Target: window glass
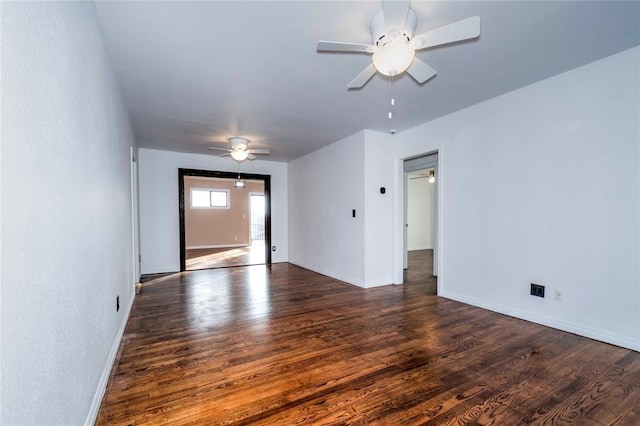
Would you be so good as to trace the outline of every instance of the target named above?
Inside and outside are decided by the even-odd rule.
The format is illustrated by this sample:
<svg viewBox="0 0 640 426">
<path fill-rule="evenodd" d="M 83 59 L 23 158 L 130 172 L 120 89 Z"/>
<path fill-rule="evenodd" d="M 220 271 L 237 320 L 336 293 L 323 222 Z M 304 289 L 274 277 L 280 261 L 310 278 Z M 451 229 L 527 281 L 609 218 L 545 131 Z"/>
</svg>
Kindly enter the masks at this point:
<svg viewBox="0 0 640 426">
<path fill-rule="evenodd" d="M 207 208 L 211 207 L 210 200 L 210 192 L 211 191 L 207 190 L 191 189 L 191 207 Z"/>
<path fill-rule="evenodd" d="M 191 188 L 191 208 L 197 208 L 212 209 L 221 208 L 226 209 L 230 208 L 229 195 L 229 191 L 221 189 L 201 189 Z"/>
<path fill-rule="evenodd" d="M 212 190 L 210 193 L 210 197 L 211 207 L 228 207 L 228 191 Z"/>
</svg>

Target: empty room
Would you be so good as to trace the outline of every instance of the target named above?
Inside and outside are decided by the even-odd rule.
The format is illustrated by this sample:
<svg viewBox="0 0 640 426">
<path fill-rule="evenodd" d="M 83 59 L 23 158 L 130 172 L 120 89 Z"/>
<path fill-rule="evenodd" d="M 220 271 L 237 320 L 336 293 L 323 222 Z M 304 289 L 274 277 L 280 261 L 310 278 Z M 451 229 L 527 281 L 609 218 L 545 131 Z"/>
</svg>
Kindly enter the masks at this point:
<svg viewBox="0 0 640 426">
<path fill-rule="evenodd" d="M 640 425 L 640 1 L 408 1 L 0 1 L 1 136 L 0 155 L 0 425 L 226 424 L 231 425 Z"/>
</svg>

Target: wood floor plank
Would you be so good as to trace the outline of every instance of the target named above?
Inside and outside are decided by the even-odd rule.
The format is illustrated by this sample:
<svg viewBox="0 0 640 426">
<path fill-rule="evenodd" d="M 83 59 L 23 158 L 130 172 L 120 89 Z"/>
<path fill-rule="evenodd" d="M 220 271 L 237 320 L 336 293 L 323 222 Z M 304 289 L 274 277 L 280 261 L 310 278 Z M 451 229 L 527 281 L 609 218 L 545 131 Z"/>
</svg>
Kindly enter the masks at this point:
<svg viewBox="0 0 640 426">
<path fill-rule="evenodd" d="M 264 241 L 259 241 L 247 246 L 198 249 L 185 249 L 185 265 L 187 271 L 215 268 L 223 268 L 235 266 L 243 266 L 259 264 L 264 264 L 266 260 Z"/>
<path fill-rule="evenodd" d="M 598 424 L 637 425 L 640 418 L 640 354 L 634 352 L 438 297 L 436 280 L 431 275 L 431 251 L 411 252 L 409 269 L 405 274 L 406 284 L 364 290 L 289 264 L 262 265 L 216 270 L 195 271 L 159 277 L 146 283 L 134 303 L 96 424 L 342 425 L 437 425 Z"/>
</svg>

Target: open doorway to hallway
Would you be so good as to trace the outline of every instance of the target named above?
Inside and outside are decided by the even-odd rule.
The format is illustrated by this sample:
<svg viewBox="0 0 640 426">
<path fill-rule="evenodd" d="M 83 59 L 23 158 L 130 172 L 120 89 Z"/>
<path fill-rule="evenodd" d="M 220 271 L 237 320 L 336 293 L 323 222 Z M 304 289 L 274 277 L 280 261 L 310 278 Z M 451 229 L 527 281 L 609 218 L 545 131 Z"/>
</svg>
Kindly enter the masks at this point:
<svg viewBox="0 0 640 426">
<path fill-rule="evenodd" d="M 436 263 L 437 231 L 437 187 L 436 183 L 437 175 L 437 153 L 435 153 L 405 161 L 404 167 L 405 171 L 405 202 L 404 263 L 404 283 L 422 284 L 430 293 L 437 293 L 437 268 Z"/>
<path fill-rule="evenodd" d="M 269 176 L 242 174 L 244 185 L 240 187 L 235 185 L 238 175 L 224 172 L 214 172 L 180 169 L 180 220 L 181 242 L 181 270 L 193 270 L 262 264 L 271 264 L 270 250 L 269 183 Z"/>
</svg>

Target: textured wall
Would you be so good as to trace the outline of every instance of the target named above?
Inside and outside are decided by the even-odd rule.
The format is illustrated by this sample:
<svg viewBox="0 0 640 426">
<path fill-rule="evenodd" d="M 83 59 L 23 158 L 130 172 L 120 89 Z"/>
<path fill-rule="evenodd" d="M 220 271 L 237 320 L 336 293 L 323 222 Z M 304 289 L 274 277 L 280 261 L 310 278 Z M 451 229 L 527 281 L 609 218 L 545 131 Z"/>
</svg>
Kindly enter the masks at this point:
<svg viewBox="0 0 640 426">
<path fill-rule="evenodd" d="M 439 149 L 439 242 L 441 246 L 440 295 L 634 349 L 640 349 L 639 197 L 640 83 L 640 48 L 633 48 L 397 134 L 397 157 L 404 158 Z M 543 299 L 529 296 L 530 282 L 545 284 L 548 296 Z M 563 301 L 555 301 L 552 292 L 557 289 L 563 291 Z M 397 234 L 402 231 L 399 220 Z"/>
<path fill-rule="evenodd" d="M 360 286 L 366 286 L 365 277 L 365 233 L 364 153 L 365 132 L 359 132 L 297 159 L 289 163 L 289 194 L 290 200 L 289 219 L 290 262 L 326 275 Z M 352 212 L 355 208 L 357 217 L 352 217 Z"/>
<path fill-rule="evenodd" d="M 364 130 L 290 162 L 289 184 L 290 210 L 289 216 L 290 262 L 326 275 L 363 287 L 374 287 L 392 283 L 393 228 L 390 222 L 393 212 L 394 191 L 380 193 L 381 186 L 391 190 L 393 183 L 393 158 L 389 155 L 390 135 L 376 131 Z M 356 210 L 356 217 L 352 216 L 352 210 Z"/>
<path fill-rule="evenodd" d="M 94 396 L 99 401 L 101 381 L 110 366 L 109 360 L 133 296 L 132 282 L 130 168 L 129 148 L 134 140 L 104 46 L 93 2 L 2 2 L 2 268 L 1 273 L 2 341 L 1 378 L 2 424 L 81 424 L 91 420 Z M 120 311 L 116 313 L 116 295 L 120 296 Z"/>
<path fill-rule="evenodd" d="M 364 242 L 365 254 L 365 279 L 366 287 L 370 287 L 391 284 L 393 280 L 392 272 L 393 252 L 393 227 L 388 220 L 393 214 L 393 199 L 399 195 L 393 191 L 394 176 L 393 171 L 394 160 L 388 149 L 394 144 L 394 137 L 387 133 L 365 130 L 364 153 L 364 176 L 363 189 L 365 200 L 364 212 L 365 220 Z M 388 190 L 384 194 L 380 193 L 380 187 L 384 187 Z"/>
</svg>

